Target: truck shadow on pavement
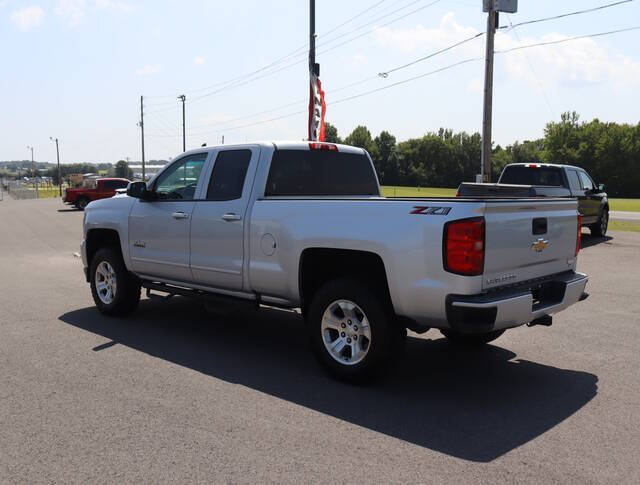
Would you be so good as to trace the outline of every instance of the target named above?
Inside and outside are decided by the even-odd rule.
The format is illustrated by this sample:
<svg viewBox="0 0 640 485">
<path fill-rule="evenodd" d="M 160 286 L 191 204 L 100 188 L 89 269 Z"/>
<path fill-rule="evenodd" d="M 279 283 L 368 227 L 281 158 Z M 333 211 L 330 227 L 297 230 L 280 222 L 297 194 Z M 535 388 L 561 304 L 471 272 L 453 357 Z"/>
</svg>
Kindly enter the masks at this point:
<svg viewBox="0 0 640 485">
<path fill-rule="evenodd" d="M 476 462 L 489 462 L 543 434 L 570 416 L 591 400 L 597 393 L 597 376 L 585 372 L 561 369 L 520 359 L 511 351 L 492 345 L 476 350 L 462 350 L 451 345 L 433 329 L 421 338 L 409 337 L 405 356 L 387 376 L 369 386 L 354 386 L 331 380 L 315 361 L 308 345 L 302 320 L 296 315 L 273 311 L 254 312 L 244 311 L 232 318 L 204 312 L 199 303 L 175 296 L 170 302 L 143 300 L 135 313 L 126 319 L 107 318 L 92 307 L 69 312 L 59 318 L 63 322 L 112 340 L 93 351 L 109 352 L 109 348 L 119 344 L 220 379 L 245 386 L 337 418 L 441 453 Z"/>
<path fill-rule="evenodd" d="M 581 242 L 581 247 L 584 249 L 593 246 L 601 244 L 606 244 L 611 245 L 611 242 L 614 238 L 610 236 L 606 235 L 602 237 L 594 236 L 583 232 Z"/>
</svg>

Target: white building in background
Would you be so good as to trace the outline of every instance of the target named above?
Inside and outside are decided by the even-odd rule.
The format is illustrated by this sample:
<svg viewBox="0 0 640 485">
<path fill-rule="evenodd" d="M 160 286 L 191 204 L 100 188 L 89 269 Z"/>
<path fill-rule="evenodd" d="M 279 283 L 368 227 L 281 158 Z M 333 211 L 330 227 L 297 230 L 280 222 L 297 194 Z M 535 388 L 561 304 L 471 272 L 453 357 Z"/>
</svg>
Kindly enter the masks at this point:
<svg viewBox="0 0 640 485">
<path fill-rule="evenodd" d="M 145 169 L 146 179 L 149 179 L 163 168 L 165 167 L 165 165 L 159 164 L 145 164 Z M 130 164 L 129 168 L 133 170 L 134 174 L 134 179 L 142 179 L 142 164 Z"/>
</svg>

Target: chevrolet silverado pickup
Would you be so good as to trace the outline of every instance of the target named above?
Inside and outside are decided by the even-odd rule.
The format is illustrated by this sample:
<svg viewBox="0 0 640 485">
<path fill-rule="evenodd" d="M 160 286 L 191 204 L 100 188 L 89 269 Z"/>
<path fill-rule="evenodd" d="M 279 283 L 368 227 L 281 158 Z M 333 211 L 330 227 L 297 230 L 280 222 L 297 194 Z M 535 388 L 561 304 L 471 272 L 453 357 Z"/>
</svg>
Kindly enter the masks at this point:
<svg viewBox="0 0 640 485">
<path fill-rule="evenodd" d="M 583 168 L 567 165 L 528 163 L 518 163 L 505 166 L 497 184 L 486 184 L 462 183 L 458 189 L 458 196 L 485 197 L 575 197 L 578 201 L 578 209 L 582 216 L 582 224 L 590 229 L 593 235 L 601 237 L 605 235 L 608 227 L 609 215 L 609 209 L 608 198 L 603 184 L 596 185 L 593 180 Z"/>
<path fill-rule="evenodd" d="M 91 179 L 85 182 L 85 186 L 78 188 L 69 188 L 65 189 L 65 193 L 62 200 L 65 204 L 73 205 L 80 210 L 84 210 L 89 203 L 96 200 L 113 197 L 117 192 L 118 189 L 122 189 L 128 187 L 129 180 L 122 178 L 103 178 L 99 179 Z"/>
<path fill-rule="evenodd" d="M 580 244 L 580 217 L 575 199 L 425 198 L 390 199 L 382 198 L 375 170 L 367 151 L 350 146 L 310 142 L 273 142 L 199 148 L 180 155 L 147 183 L 129 183 L 127 193 L 92 203 L 85 212 L 81 252 L 87 281 L 97 308 L 106 315 L 126 315 L 136 307 L 143 287 L 151 297 L 152 291 L 218 301 L 225 300 L 299 311 L 303 315 L 313 351 L 330 372 L 345 380 L 361 380 L 380 372 L 401 349 L 407 328 L 420 333 L 436 327 L 451 341 L 465 345 L 485 344 L 497 338 L 507 329 L 525 325 L 550 325 L 552 316 L 586 297 L 587 276 L 575 271 Z"/>
</svg>

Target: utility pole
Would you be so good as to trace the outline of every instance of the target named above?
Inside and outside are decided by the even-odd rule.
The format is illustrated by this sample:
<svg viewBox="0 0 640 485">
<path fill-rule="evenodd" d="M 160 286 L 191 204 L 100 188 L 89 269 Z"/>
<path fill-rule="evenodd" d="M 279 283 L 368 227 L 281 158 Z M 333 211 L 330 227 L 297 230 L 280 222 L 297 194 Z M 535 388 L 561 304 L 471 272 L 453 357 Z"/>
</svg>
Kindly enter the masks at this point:
<svg viewBox="0 0 640 485">
<path fill-rule="evenodd" d="M 141 129 L 141 140 L 142 162 L 142 178 L 144 182 L 146 179 L 145 166 L 144 133 L 144 122 L 143 101 L 143 97 L 141 94 L 140 99 L 140 106 L 141 116 L 140 120 L 139 125 Z"/>
<path fill-rule="evenodd" d="M 185 121 L 185 102 L 186 96 L 183 94 L 177 97 L 182 101 L 182 115 L 183 147 L 183 152 L 187 151 L 186 150 L 186 142 Z"/>
<path fill-rule="evenodd" d="M 481 182 L 490 182 L 491 174 L 492 140 L 492 118 L 493 84 L 494 46 L 495 34 L 496 30 L 499 26 L 499 12 L 516 13 L 518 5 L 518 0 L 483 0 L 483 11 L 488 13 L 487 24 L 485 66 L 484 101 L 483 116 L 482 151 Z"/>
<path fill-rule="evenodd" d="M 32 174 L 34 181 L 35 186 L 36 198 L 37 199 L 39 198 L 39 194 L 38 187 L 37 178 L 35 170 L 34 157 L 33 152 L 34 148 L 31 146 L 26 147 L 31 150 L 31 156 Z"/>
<path fill-rule="evenodd" d="M 62 186 L 61 169 L 60 165 L 59 148 L 59 143 L 57 138 L 50 137 L 50 140 L 55 141 L 56 146 L 57 162 L 58 183 L 59 185 L 59 196 L 62 197 Z"/>
<path fill-rule="evenodd" d="M 483 121 L 482 144 L 482 163 L 481 172 L 482 182 L 490 183 L 491 173 L 492 139 L 492 114 L 493 80 L 494 46 L 495 31 L 497 26 L 498 12 L 493 1 L 488 1 L 488 12 L 486 42 L 484 94 Z"/>
</svg>

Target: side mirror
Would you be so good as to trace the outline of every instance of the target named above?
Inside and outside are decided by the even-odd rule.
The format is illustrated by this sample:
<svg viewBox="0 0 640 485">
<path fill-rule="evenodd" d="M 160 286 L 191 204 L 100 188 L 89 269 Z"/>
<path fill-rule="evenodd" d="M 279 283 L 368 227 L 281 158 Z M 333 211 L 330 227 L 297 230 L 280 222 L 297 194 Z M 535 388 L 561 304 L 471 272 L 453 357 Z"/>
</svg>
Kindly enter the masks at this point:
<svg viewBox="0 0 640 485">
<path fill-rule="evenodd" d="M 155 199 L 155 193 L 148 190 L 145 182 L 131 182 L 127 187 L 127 195 L 131 197 L 137 198 L 146 201 L 150 201 Z"/>
<path fill-rule="evenodd" d="M 600 184 L 598 185 L 598 189 L 600 192 L 604 192 L 605 190 L 605 186 L 604 184 Z"/>
</svg>

